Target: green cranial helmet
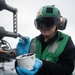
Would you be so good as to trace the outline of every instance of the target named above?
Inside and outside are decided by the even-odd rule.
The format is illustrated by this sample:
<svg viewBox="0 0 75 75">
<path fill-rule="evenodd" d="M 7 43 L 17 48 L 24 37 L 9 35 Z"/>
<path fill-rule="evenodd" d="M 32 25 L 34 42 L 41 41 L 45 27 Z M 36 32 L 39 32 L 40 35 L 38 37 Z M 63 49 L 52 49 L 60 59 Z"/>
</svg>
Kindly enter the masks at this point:
<svg viewBox="0 0 75 75">
<path fill-rule="evenodd" d="M 60 17 L 60 13 L 58 9 L 53 5 L 49 6 L 45 6 L 43 7 L 38 11 L 36 19 L 38 18 L 47 17 Z"/>
<path fill-rule="evenodd" d="M 58 24 L 57 28 L 61 30 L 64 30 L 66 26 L 66 22 L 68 21 L 66 19 L 63 21 L 64 23 L 61 22 L 61 18 L 64 18 L 61 15 L 60 11 L 58 10 L 58 8 L 55 7 L 55 5 L 52 5 L 50 6 L 50 5 L 44 6 L 38 11 L 35 21 L 34 21 L 34 24 L 37 29 L 40 29 L 42 26 L 46 26 L 46 27 L 53 27 L 53 26 Z M 64 27 L 63 28 L 61 28 L 62 27 L 62 24 L 63 24 Z M 63 23 L 61 24 L 61 23 Z M 63 20 L 63 19 L 62 19 Z M 60 24 L 60 25 L 59 24 Z M 65 24 L 65 25 L 64 24 Z M 64 29 L 63 29 L 64 28 Z"/>
</svg>

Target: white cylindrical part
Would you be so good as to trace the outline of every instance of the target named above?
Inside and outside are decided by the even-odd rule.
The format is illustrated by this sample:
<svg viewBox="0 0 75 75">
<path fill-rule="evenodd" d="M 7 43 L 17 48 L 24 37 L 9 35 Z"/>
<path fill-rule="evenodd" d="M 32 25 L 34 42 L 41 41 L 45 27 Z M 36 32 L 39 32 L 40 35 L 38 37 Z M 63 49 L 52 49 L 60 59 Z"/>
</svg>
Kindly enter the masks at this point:
<svg viewBox="0 0 75 75">
<path fill-rule="evenodd" d="M 21 55 L 16 57 L 18 64 L 19 67 L 21 68 L 25 68 L 29 70 L 32 70 L 35 63 L 35 54 L 29 53 L 27 54 Z"/>
</svg>

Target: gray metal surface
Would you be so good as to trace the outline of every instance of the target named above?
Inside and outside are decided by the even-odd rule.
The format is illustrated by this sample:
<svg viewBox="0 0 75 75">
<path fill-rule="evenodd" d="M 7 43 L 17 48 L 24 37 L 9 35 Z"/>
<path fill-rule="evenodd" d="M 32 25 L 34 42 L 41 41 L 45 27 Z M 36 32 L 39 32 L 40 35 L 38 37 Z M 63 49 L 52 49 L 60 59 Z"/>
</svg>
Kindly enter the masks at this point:
<svg viewBox="0 0 75 75">
<path fill-rule="evenodd" d="M 16 72 L 14 68 L 14 64 L 15 60 L 13 60 L 10 62 L 0 63 L 0 70 L 0 75 L 17 75 Z M 5 68 L 3 70 L 1 67 Z M 4 66 L 2 66 L 2 65 L 3 65 Z"/>
</svg>

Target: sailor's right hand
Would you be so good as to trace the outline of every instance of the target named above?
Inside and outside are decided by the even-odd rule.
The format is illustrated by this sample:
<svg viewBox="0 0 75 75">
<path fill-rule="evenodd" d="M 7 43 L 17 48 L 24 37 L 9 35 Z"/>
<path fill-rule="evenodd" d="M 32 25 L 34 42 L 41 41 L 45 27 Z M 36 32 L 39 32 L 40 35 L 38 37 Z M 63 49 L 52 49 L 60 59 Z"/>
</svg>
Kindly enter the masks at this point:
<svg viewBox="0 0 75 75">
<path fill-rule="evenodd" d="M 30 38 L 28 36 L 24 36 L 26 39 L 26 41 L 20 38 L 16 47 L 17 56 L 18 55 L 20 55 L 25 54 L 29 52 L 30 44 Z"/>
</svg>

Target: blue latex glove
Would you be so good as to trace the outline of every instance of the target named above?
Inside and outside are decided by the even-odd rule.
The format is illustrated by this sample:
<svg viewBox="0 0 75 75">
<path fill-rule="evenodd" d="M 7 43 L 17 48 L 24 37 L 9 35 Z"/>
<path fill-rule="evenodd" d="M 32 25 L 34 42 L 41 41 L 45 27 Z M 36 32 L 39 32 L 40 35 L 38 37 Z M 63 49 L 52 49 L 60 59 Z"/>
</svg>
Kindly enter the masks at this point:
<svg viewBox="0 0 75 75">
<path fill-rule="evenodd" d="M 36 74 L 36 73 L 41 66 L 42 65 L 41 60 L 40 61 L 37 57 L 36 60 L 36 61 L 34 65 L 34 69 L 33 70 L 29 70 L 25 68 L 20 68 L 17 66 L 16 68 L 17 72 L 21 75 L 32 75 Z"/>
<path fill-rule="evenodd" d="M 17 55 L 20 55 L 25 54 L 29 52 L 30 44 L 30 38 L 25 36 L 25 38 L 28 40 L 25 41 L 21 39 L 20 38 L 16 48 Z"/>
</svg>

